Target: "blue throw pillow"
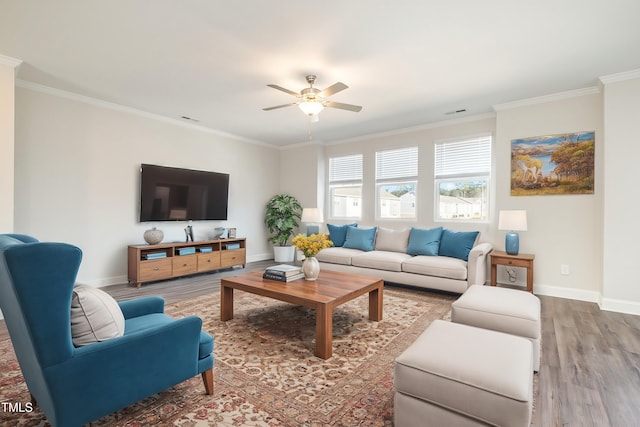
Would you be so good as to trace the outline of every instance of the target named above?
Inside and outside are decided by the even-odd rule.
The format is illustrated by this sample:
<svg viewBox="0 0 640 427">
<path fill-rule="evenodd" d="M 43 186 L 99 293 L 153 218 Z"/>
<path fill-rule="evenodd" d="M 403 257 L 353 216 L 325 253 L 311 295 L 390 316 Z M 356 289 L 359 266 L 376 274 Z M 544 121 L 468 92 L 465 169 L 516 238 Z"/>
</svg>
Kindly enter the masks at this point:
<svg viewBox="0 0 640 427">
<path fill-rule="evenodd" d="M 469 252 L 473 247 L 479 233 L 480 232 L 457 232 L 445 229 L 442 234 L 440 245 L 439 255 L 444 256 L 452 257 L 468 261 Z"/>
<path fill-rule="evenodd" d="M 409 237 L 409 241 L 407 249 L 407 254 L 414 255 L 420 255 L 437 256 L 439 252 L 440 241 L 443 230 L 443 228 L 439 227 L 431 229 L 425 229 L 412 227 Z"/>
<path fill-rule="evenodd" d="M 343 247 L 348 248 L 359 249 L 365 251 L 372 251 L 374 248 L 374 244 L 377 227 L 367 228 L 357 228 L 353 226 L 349 226 L 347 229 L 346 238 Z"/>
<path fill-rule="evenodd" d="M 343 246 L 346 238 L 347 231 L 347 227 L 352 226 L 357 228 L 357 224 L 352 224 L 340 225 L 326 224 L 330 235 L 330 239 L 333 243 L 333 247 L 339 247 Z"/>
</svg>

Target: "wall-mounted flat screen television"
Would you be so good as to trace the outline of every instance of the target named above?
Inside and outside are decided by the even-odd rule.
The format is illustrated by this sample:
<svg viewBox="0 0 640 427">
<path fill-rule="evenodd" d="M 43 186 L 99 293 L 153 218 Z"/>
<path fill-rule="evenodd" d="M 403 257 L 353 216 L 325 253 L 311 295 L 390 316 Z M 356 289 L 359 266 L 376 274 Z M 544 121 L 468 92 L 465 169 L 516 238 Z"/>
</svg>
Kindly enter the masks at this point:
<svg viewBox="0 0 640 427">
<path fill-rule="evenodd" d="M 211 220 L 226 220 L 228 209 L 229 174 L 206 171 L 177 168 L 146 164 L 142 164 L 140 178 L 140 222 L 161 221 Z"/>
</svg>

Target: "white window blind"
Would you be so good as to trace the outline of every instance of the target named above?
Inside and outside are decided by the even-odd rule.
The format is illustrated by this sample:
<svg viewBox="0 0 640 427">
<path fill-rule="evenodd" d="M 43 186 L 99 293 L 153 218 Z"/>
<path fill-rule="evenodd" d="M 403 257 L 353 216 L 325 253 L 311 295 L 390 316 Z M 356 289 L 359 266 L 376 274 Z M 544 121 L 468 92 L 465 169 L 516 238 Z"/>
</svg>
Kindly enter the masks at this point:
<svg viewBox="0 0 640 427">
<path fill-rule="evenodd" d="M 408 148 L 396 149 L 376 152 L 376 180 L 389 180 L 401 178 L 415 178 L 418 174 L 418 147 L 410 147 Z"/>
<path fill-rule="evenodd" d="M 361 181 L 363 177 L 363 158 L 362 154 L 330 158 L 329 161 L 329 181 L 335 183 L 349 181 Z"/>
<path fill-rule="evenodd" d="M 458 141 L 441 142 L 435 144 L 435 178 L 440 179 L 453 176 L 470 176 L 489 175 L 491 168 L 491 135 L 484 136 Z"/>
</svg>

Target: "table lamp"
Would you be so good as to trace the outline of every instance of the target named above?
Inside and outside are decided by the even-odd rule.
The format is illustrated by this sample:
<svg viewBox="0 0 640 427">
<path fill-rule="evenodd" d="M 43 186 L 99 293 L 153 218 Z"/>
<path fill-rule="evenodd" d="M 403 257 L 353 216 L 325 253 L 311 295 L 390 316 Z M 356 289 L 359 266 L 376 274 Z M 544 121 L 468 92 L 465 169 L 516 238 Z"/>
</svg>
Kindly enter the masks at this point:
<svg viewBox="0 0 640 427">
<path fill-rule="evenodd" d="M 519 251 L 519 236 L 517 231 L 527 231 L 527 218 L 525 210 L 501 210 L 499 214 L 499 222 L 498 226 L 499 230 L 508 230 L 505 241 L 505 250 L 508 255 L 517 255 Z"/>
<path fill-rule="evenodd" d="M 306 223 L 306 227 L 307 235 L 315 234 L 319 233 L 319 224 L 323 222 L 323 218 L 322 211 L 318 208 L 303 208 L 301 219 L 301 223 Z"/>
</svg>

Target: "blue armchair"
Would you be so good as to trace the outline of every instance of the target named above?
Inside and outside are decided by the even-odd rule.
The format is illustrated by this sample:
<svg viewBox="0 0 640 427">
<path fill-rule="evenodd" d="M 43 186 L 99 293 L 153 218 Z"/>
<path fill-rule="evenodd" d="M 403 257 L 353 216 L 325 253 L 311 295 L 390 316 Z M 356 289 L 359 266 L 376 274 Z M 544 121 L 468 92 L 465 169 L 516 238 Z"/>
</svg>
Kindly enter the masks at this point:
<svg viewBox="0 0 640 427">
<path fill-rule="evenodd" d="M 213 394 L 213 338 L 202 330 L 202 320 L 194 315 L 176 320 L 164 314 L 164 300 L 159 297 L 145 297 L 119 303 L 125 320 L 124 335 L 76 348 L 72 341 L 70 312 L 73 290 L 82 255 L 81 249 L 62 243 L 39 242 L 31 236 L 4 233 L 0 238 L 0 305 L 15 352 L 32 399 L 42 410 L 53 426 L 81 426 L 188 379 L 200 373 L 203 379 L 206 393 Z"/>
</svg>

